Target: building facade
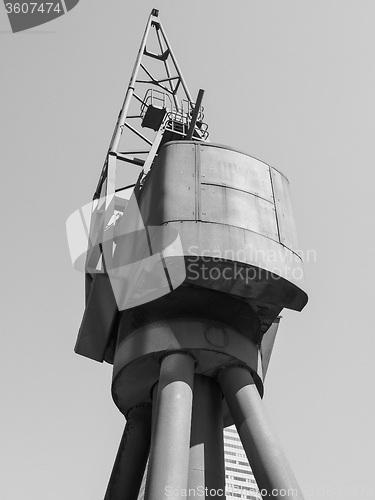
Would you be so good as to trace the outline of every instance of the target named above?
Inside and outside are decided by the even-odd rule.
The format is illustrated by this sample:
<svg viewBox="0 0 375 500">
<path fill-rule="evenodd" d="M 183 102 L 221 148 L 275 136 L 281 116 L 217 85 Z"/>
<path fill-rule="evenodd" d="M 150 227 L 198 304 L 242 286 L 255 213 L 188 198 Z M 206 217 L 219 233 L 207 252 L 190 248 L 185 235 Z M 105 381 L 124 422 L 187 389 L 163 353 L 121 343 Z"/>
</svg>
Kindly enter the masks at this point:
<svg viewBox="0 0 375 500">
<path fill-rule="evenodd" d="M 250 467 L 240 439 L 235 426 L 224 429 L 224 446 L 225 468 L 226 490 L 226 500 L 261 500 L 261 496 L 256 482 Z"/>
</svg>

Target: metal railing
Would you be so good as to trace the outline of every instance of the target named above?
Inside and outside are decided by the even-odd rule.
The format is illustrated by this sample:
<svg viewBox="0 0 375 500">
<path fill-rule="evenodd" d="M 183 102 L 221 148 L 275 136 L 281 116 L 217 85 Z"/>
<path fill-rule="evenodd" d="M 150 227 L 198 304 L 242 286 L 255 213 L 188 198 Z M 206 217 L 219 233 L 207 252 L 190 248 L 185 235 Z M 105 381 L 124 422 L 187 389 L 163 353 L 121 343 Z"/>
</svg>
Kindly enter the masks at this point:
<svg viewBox="0 0 375 500">
<path fill-rule="evenodd" d="M 146 93 L 141 106 L 141 116 L 143 119 L 150 105 L 151 106 L 161 109 L 166 109 L 166 130 L 173 132 L 182 136 L 186 136 L 188 131 L 195 105 L 196 104 L 188 100 L 182 100 L 179 107 L 174 106 L 170 95 L 161 91 L 154 89 L 149 89 Z M 195 129 L 197 130 L 199 137 L 193 137 L 196 139 L 205 141 L 208 137 L 208 125 L 204 121 L 204 107 L 200 107 L 200 108 Z"/>
</svg>

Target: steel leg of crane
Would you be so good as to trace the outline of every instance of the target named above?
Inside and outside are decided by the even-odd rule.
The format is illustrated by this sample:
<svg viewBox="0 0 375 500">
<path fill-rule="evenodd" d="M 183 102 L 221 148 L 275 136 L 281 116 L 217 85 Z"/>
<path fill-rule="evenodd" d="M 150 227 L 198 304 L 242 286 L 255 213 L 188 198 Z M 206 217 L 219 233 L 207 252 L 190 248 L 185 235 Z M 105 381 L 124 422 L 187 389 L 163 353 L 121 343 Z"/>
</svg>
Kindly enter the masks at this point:
<svg viewBox="0 0 375 500">
<path fill-rule="evenodd" d="M 129 411 L 127 415 L 127 421 L 124 433 L 119 448 L 104 500 L 136 500 L 137 498 L 149 452 L 151 436 L 151 404 L 137 405 Z"/>
<path fill-rule="evenodd" d="M 225 479 L 223 433 L 222 402 L 222 395 L 220 387 L 214 379 L 201 375 L 195 375 L 194 380 L 192 423 L 190 447 L 188 491 L 188 498 L 214 499 L 219 500 L 225 498 Z"/>
<path fill-rule="evenodd" d="M 274 434 L 261 400 L 260 396 L 249 371 L 243 367 L 236 366 L 226 368 L 219 373 L 218 379 L 237 429 L 247 456 L 263 498 L 270 498 L 277 500 L 294 499 L 303 500 L 303 496 L 281 447 Z"/>
<path fill-rule="evenodd" d="M 153 420 L 153 428 L 145 496 L 145 500 L 158 500 L 167 499 L 172 500 L 184 498 L 184 492 L 186 492 L 188 477 L 189 449 L 192 406 L 192 392 L 194 377 L 194 360 L 190 355 L 183 352 L 174 352 L 164 358 L 161 364 L 155 413 Z"/>
<path fill-rule="evenodd" d="M 151 434 L 152 436 L 154 426 L 156 409 L 157 396 L 158 388 L 158 382 L 157 382 L 152 389 L 151 393 L 152 399 L 152 413 L 151 430 Z M 145 489 L 148 472 L 148 464 L 146 464 L 144 475 L 140 488 L 140 492 L 139 494 L 141 499 L 143 500 L 145 495 Z"/>
</svg>

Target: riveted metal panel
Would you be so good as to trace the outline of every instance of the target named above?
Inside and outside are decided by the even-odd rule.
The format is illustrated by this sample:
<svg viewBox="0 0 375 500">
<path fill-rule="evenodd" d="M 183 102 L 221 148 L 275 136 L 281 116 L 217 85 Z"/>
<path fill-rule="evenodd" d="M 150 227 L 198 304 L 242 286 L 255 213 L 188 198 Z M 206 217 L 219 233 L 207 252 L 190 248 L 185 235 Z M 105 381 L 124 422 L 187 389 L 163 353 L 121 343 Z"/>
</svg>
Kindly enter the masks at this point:
<svg viewBox="0 0 375 500">
<path fill-rule="evenodd" d="M 241 191 L 220 186 L 210 185 L 201 185 L 200 219 L 204 221 L 230 225 L 250 230 L 278 241 L 278 233 L 276 219 L 276 213 L 273 204 L 254 195 Z"/>
<path fill-rule="evenodd" d="M 214 147 L 200 146 L 200 163 L 201 183 L 213 184 L 230 187 L 236 189 L 252 193 L 273 203 L 273 197 L 272 188 L 269 171 L 269 166 L 262 162 L 245 154 L 222 148 Z"/>
<path fill-rule="evenodd" d="M 295 222 L 291 200 L 288 180 L 279 172 L 272 168 L 271 171 L 277 217 L 280 238 L 280 242 L 287 247 L 294 251 L 298 251 L 299 247 L 297 237 Z"/>
<path fill-rule="evenodd" d="M 187 270 L 185 281 L 200 287 L 221 291 L 249 301 L 262 318 L 262 331 L 266 330 L 279 313 L 282 307 L 301 310 L 308 299 L 304 289 L 301 259 L 292 251 L 298 249 L 287 179 L 276 170 L 241 153 L 216 145 L 177 141 L 164 144 L 141 192 L 140 205 L 145 224 L 149 226 L 159 226 L 158 248 L 163 248 L 163 255 L 170 274 L 180 271 L 176 260 L 183 254 L 186 263 L 194 265 Z M 170 243 L 178 240 L 179 246 Z M 171 233 L 178 235 L 171 239 Z M 208 278 L 203 275 L 208 270 Z"/>
<path fill-rule="evenodd" d="M 169 220 L 194 220 L 196 217 L 196 195 L 195 145 L 191 143 L 182 144 L 180 143 L 171 143 L 164 147 L 161 151 L 157 161 L 152 169 L 141 193 L 140 206 L 144 222 L 148 225 L 157 225 Z"/>
</svg>

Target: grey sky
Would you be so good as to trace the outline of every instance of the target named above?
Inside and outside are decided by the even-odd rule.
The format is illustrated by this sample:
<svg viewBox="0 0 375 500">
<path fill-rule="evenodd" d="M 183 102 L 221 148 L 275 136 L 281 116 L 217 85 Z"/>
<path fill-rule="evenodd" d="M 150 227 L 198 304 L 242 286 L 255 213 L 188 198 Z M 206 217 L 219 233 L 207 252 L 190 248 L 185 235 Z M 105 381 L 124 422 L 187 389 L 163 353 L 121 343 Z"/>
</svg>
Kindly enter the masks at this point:
<svg viewBox="0 0 375 500">
<path fill-rule="evenodd" d="M 201 88 L 206 90 L 204 103 L 212 141 L 236 147 L 280 169 L 290 179 L 301 250 L 316 249 L 317 261 L 305 264 L 310 301 L 302 313 L 284 312 L 266 382 L 265 403 L 306 499 L 371 500 L 374 496 L 372 478 L 375 458 L 374 419 L 374 337 L 372 316 L 374 265 L 373 192 L 375 103 L 374 30 L 375 4 L 367 0 L 294 0 L 178 1 L 174 0 L 94 2 L 83 0 L 70 13 L 29 33 L 11 34 L 4 7 L 0 6 L 2 198 L 2 263 L 1 408 L 0 497 L 9 500 L 102 500 L 123 428 L 123 419 L 110 398 L 111 367 L 74 355 L 73 349 L 84 306 L 83 276 L 72 269 L 65 237 L 65 220 L 74 210 L 91 200 L 147 19 L 152 7 L 161 9 L 159 14 L 193 96 Z"/>
</svg>

